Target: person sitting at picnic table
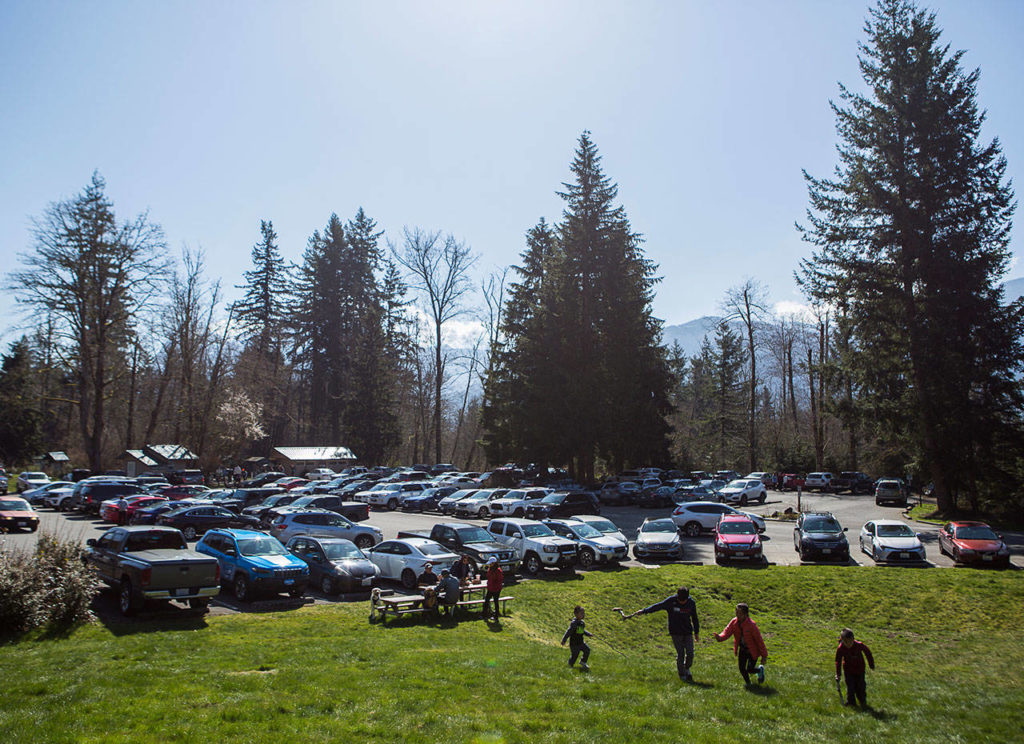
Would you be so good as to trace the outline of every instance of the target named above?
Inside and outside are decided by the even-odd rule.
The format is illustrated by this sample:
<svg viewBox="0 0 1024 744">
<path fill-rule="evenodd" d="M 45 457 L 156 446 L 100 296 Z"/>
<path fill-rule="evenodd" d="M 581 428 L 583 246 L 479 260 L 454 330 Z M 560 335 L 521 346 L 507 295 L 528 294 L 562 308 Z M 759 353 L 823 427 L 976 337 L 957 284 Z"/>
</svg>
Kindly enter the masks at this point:
<svg viewBox="0 0 1024 744">
<path fill-rule="evenodd" d="M 459 580 L 462 585 L 468 585 L 475 577 L 475 570 L 468 555 L 463 554 L 460 560 L 454 564 L 451 570 L 451 574 Z"/>
<path fill-rule="evenodd" d="M 450 615 L 453 613 L 457 603 L 460 599 L 461 589 L 460 583 L 458 579 L 452 575 L 448 569 L 442 569 L 441 578 L 436 587 L 436 593 L 446 615 Z"/>
<path fill-rule="evenodd" d="M 420 586 L 436 586 L 440 578 L 433 572 L 432 563 L 427 562 L 424 566 L 424 571 L 419 576 L 416 583 Z"/>
</svg>

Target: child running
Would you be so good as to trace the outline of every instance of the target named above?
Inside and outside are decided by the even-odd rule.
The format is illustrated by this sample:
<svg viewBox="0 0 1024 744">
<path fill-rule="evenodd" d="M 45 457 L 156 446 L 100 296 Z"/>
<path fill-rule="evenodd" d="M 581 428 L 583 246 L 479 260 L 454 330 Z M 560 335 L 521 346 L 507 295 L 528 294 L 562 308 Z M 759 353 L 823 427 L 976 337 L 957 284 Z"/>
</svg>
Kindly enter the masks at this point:
<svg viewBox="0 0 1024 744">
<path fill-rule="evenodd" d="M 862 642 L 855 640 L 853 631 L 849 628 L 844 628 L 841 632 L 839 645 L 835 654 L 835 677 L 838 688 L 841 666 L 845 676 L 847 695 L 844 705 L 853 706 L 856 699 L 862 707 L 867 707 L 866 699 L 865 660 L 873 671 L 875 667 L 873 656 L 867 645 Z"/>
<path fill-rule="evenodd" d="M 580 604 L 574 608 L 572 620 L 561 641 L 561 645 L 565 645 L 568 639 L 571 653 L 568 665 L 573 668 L 578 656 L 582 653 L 580 668 L 585 671 L 589 670 L 588 661 L 591 649 L 585 642 L 585 637 L 592 637 L 592 634 L 585 629 L 585 610 Z"/>
</svg>

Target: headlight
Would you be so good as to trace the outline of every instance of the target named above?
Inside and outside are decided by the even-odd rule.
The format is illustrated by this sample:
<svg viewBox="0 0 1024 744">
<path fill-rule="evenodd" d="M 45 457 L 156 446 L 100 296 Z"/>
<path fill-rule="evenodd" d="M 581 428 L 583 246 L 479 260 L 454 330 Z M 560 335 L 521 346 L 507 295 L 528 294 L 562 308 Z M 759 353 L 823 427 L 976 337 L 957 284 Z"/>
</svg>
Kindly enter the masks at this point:
<svg viewBox="0 0 1024 744">
<path fill-rule="evenodd" d="M 1008 555 L 1010 551 L 1009 551 L 1008 547 L 1004 544 L 998 549 L 997 554 L 1000 555 Z"/>
<path fill-rule="evenodd" d="M 959 550 L 962 555 L 970 556 L 975 555 L 976 551 L 972 549 L 967 549 L 966 548 Z"/>
<path fill-rule="evenodd" d="M 727 547 L 727 543 L 723 540 L 720 540 L 716 541 L 716 543 L 717 547 L 722 548 L 723 548 Z"/>
<path fill-rule="evenodd" d="M 550 553 L 554 553 L 558 552 L 558 548 L 553 545 L 543 545 L 543 552 Z"/>
<path fill-rule="evenodd" d="M 253 568 L 252 571 L 254 575 L 259 576 L 269 576 L 273 573 L 271 570 L 262 568 Z"/>
</svg>

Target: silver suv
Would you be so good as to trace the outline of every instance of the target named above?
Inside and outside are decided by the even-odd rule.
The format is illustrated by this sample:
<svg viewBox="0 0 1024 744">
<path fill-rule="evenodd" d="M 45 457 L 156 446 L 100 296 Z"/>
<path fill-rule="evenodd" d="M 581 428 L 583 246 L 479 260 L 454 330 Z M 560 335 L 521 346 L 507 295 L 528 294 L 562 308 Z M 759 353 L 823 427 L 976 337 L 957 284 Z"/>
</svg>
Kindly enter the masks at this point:
<svg viewBox="0 0 1024 744">
<path fill-rule="evenodd" d="M 295 536 L 310 536 L 328 538 L 343 538 L 351 541 L 362 550 L 382 542 L 382 530 L 371 525 L 356 524 L 336 512 L 319 509 L 291 509 L 285 506 L 271 523 L 269 533 L 285 544 Z"/>
</svg>

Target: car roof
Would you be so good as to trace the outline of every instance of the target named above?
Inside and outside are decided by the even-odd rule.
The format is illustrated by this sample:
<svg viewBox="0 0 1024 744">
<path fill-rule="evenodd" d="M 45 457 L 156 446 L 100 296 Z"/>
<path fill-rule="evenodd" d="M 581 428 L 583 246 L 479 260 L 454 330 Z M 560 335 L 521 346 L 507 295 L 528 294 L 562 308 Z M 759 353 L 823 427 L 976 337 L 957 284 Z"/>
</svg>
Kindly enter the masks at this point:
<svg viewBox="0 0 1024 744">
<path fill-rule="evenodd" d="M 886 519 L 880 519 L 876 520 L 871 520 L 876 526 L 882 525 L 893 526 L 891 525 L 910 526 L 905 522 L 900 520 Z"/>
<path fill-rule="evenodd" d="M 752 522 L 754 521 L 747 516 L 742 514 L 727 513 L 722 515 L 719 521 L 719 525 L 723 522 Z"/>
<path fill-rule="evenodd" d="M 225 534 L 238 538 L 271 537 L 262 531 L 250 530 L 230 528 L 209 529 L 206 534 Z"/>
<path fill-rule="evenodd" d="M 987 523 L 979 521 L 967 520 L 960 520 L 956 521 L 951 521 L 949 524 L 955 527 L 975 526 L 979 526 L 990 527 Z"/>
<path fill-rule="evenodd" d="M 519 525 L 532 524 L 543 524 L 536 520 L 527 519 L 521 518 L 510 517 L 491 520 L 493 522 L 504 522 Z"/>
</svg>

